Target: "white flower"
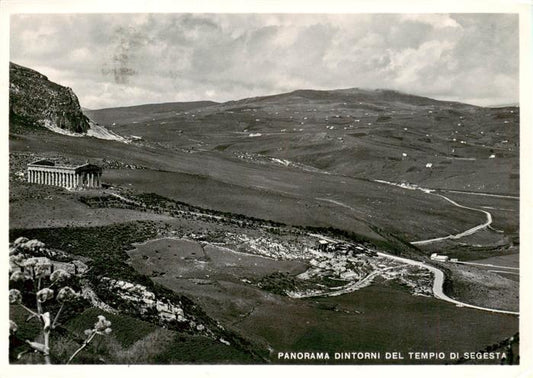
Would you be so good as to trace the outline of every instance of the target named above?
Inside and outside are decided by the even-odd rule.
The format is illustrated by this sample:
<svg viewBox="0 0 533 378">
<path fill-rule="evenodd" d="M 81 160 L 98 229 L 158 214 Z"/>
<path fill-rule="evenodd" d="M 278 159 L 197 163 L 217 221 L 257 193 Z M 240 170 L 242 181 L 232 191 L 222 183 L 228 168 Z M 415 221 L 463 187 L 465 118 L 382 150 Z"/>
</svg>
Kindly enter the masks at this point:
<svg viewBox="0 0 533 378">
<path fill-rule="evenodd" d="M 23 267 L 31 268 L 35 267 L 39 262 L 39 259 L 34 257 L 32 257 L 25 260 L 23 265 L 25 266 Z"/>
<path fill-rule="evenodd" d="M 18 328 L 17 324 L 11 320 L 9 322 L 10 326 L 9 328 L 10 334 L 13 334 L 17 332 Z"/>
<path fill-rule="evenodd" d="M 21 271 L 15 271 L 10 277 L 10 281 L 12 281 L 16 282 L 25 280 L 26 277 L 25 276 Z"/>
<path fill-rule="evenodd" d="M 10 262 L 16 265 L 23 265 L 24 260 L 24 256 L 21 254 L 18 254 L 10 256 Z"/>
<path fill-rule="evenodd" d="M 59 269 L 55 271 L 50 275 L 50 280 L 53 282 L 66 280 L 70 278 L 70 274 L 64 270 L 60 269 Z"/>
<path fill-rule="evenodd" d="M 20 237 L 18 238 L 14 241 L 14 245 L 17 246 L 21 244 L 23 244 L 30 240 L 29 239 L 25 237 Z"/>
<path fill-rule="evenodd" d="M 44 288 L 37 292 L 36 297 L 37 295 L 37 299 L 41 304 L 49 299 L 53 298 L 54 292 L 52 289 L 48 288 Z"/>
<path fill-rule="evenodd" d="M 35 274 L 40 277 L 44 277 L 49 274 L 50 269 L 51 265 L 50 260 L 46 259 L 42 259 L 36 264 L 35 269 Z"/>
<path fill-rule="evenodd" d="M 9 292 L 9 300 L 10 304 L 16 304 L 21 303 L 22 299 L 22 296 L 19 290 L 15 289 L 11 289 Z"/>
<path fill-rule="evenodd" d="M 97 332 L 99 332 L 103 331 L 111 326 L 111 322 L 107 320 L 106 320 L 105 316 L 101 315 L 98 316 L 98 321 L 95 323 L 94 328 Z"/>
<path fill-rule="evenodd" d="M 56 298 L 59 302 L 62 302 L 70 300 L 76 297 L 76 292 L 71 288 L 67 286 L 59 290 L 59 291 Z"/>
</svg>

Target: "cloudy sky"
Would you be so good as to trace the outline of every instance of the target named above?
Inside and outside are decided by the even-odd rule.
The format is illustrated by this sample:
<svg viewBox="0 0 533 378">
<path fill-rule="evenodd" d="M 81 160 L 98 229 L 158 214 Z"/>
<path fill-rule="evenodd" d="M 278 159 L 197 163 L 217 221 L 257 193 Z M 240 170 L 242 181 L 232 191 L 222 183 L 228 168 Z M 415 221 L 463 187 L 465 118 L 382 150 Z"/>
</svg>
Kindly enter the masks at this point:
<svg viewBox="0 0 533 378">
<path fill-rule="evenodd" d="M 256 14 L 98 14 L 48 15 L 12 15 L 11 20 L 10 60 L 43 73 L 51 80 L 73 88 L 83 106 L 91 109 L 159 102 L 203 100 L 224 101 L 301 89 L 386 88 L 441 99 L 461 101 L 481 105 L 509 104 L 518 102 L 518 71 L 519 67 L 518 16 L 510 14 L 482 14 L 370 15 L 366 14 L 322 15 L 287 14 L 283 15 Z"/>
</svg>

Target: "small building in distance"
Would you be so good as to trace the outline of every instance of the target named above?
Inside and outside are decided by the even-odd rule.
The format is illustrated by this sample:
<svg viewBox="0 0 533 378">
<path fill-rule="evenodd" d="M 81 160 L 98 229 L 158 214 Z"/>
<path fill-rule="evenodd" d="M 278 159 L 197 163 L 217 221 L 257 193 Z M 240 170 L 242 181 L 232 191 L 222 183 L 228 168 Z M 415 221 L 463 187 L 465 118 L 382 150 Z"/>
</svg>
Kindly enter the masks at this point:
<svg viewBox="0 0 533 378">
<path fill-rule="evenodd" d="M 58 186 L 71 189 L 76 188 L 101 188 L 101 182 L 102 168 L 96 165 L 87 163 L 82 165 L 76 166 L 56 165 L 53 161 L 44 159 L 28 164 L 27 169 L 27 182 L 31 183 L 47 185 Z"/>
<path fill-rule="evenodd" d="M 449 259 L 449 257 L 445 255 L 439 255 L 436 253 L 434 253 L 430 255 L 431 260 L 443 262 L 447 262 Z"/>
</svg>

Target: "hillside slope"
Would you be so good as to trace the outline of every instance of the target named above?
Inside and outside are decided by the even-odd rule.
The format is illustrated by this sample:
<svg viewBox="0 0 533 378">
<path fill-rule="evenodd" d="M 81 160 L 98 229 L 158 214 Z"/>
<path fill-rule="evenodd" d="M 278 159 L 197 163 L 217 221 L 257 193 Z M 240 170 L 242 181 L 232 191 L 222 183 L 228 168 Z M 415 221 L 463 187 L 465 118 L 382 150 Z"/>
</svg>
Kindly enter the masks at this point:
<svg viewBox="0 0 533 378">
<path fill-rule="evenodd" d="M 300 90 L 283 94 L 245 99 L 201 107 L 177 108 L 163 112 L 155 105 L 145 105 L 137 115 L 130 111 L 125 117 L 120 109 L 93 110 L 90 115 L 119 134 L 141 136 L 146 144 L 189 152 L 216 151 L 226 155 L 257 161 L 276 159 L 284 164 L 301 166 L 346 176 L 414 183 L 429 187 L 498 193 L 517 194 L 519 185 L 519 111 L 517 107 L 485 108 L 454 102 L 443 101 L 386 90 L 367 90 L 356 88 L 330 91 Z"/>
<path fill-rule="evenodd" d="M 58 128 L 69 132 L 84 133 L 90 129 L 89 119 L 83 114 L 77 97 L 71 89 L 49 81 L 47 77 L 33 70 L 10 62 L 10 117 L 37 126 L 42 126 L 50 128 Z"/>
</svg>

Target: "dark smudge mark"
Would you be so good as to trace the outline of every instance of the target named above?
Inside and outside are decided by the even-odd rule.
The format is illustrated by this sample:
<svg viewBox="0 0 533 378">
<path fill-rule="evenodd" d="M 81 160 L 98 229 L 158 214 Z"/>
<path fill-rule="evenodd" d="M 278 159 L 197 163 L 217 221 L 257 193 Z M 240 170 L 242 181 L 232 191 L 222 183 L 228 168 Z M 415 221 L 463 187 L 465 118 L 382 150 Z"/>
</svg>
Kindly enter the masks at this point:
<svg viewBox="0 0 533 378">
<path fill-rule="evenodd" d="M 105 63 L 101 71 L 103 75 L 113 75 L 114 81 L 118 84 L 127 84 L 132 76 L 136 75 L 137 71 L 132 68 L 132 63 L 131 61 L 134 56 L 136 49 L 146 44 L 147 38 L 137 31 L 132 27 L 127 28 L 123 27 L 118 27 L 115 31 L 112 41 L 115 43 L 114 52 L 112 56 L 111 63 Z"/>
</svg>

